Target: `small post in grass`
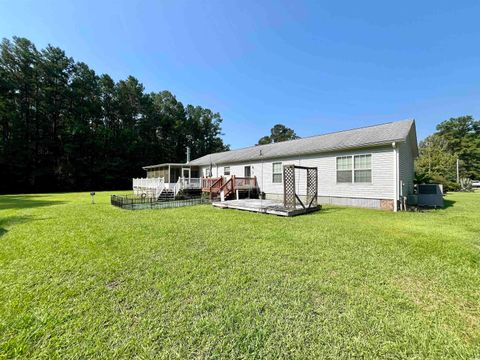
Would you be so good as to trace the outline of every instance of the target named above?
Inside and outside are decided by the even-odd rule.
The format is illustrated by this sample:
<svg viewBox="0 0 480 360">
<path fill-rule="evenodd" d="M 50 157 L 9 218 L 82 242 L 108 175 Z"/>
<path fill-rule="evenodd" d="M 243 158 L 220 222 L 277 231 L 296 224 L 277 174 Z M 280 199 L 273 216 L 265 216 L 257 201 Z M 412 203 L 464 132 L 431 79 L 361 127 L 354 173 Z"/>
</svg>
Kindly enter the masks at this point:
<svg viewBox="0 0 480 360">
<path fill-rule="evenodd" d="M 91 203 L 94 204 L 95 204 L 94 198 L 95 192 L 90 192 L 91 198 Z"/>
</svg>

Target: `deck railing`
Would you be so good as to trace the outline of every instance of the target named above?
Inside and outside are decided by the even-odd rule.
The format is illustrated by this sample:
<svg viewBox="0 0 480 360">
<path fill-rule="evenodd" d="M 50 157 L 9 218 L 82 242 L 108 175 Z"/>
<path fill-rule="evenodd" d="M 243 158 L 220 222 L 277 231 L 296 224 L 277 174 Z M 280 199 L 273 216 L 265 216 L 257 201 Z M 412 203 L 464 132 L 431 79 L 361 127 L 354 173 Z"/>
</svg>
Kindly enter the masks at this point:
<svg viewBox="0 0 480 360">
<path fill-rule="evenodd" d="M 215 184 L 219 186 L 217 187 L 221 187 L 222 184 L 223 186 L 223 178 L 221 177 L 205 177 L 201 179 L 202 181 L 202 186 L 201 184 L 202 191 L 206 192 L 210 192 L 212 188 L 213 185 L 218 182 L 221 182 L 221 185 Z"/>
<path fill-rule="evenodd" d="M 234 177 L 235 181 L 235 188 L 240 189 L 252 188 L 256 188 L 257 186 L 257 181 L 256 177 L 235 177 L 237 176 Z"/>
<path fill-rule="evenodd" d="M 174 191 L 175 197 L 181 190 L 188 189 L 188 190 L 195 189 L 201 189 L 201 179 L 199 178 L 193 178 L 179 177 L 174 187 Z"/>
<path fill-rule="evenodd" d="M 215 181 L 213 182 L 210 188 L 210 191 L 213 192 L 219 192 L 225 181 L 226 180 L 222 177 L 220 177 Z"/>
<path fill-rule="evenodd" d="M 133 187 L 151 187 L 151 188 L 160 186 L 160 185 L 164 184 L 164 178 L 162 177 L 158 177 L 156 178 L 134 178 L 133 181 Z"/>
<path fill-rule="evenodd" d="M 221 201 L 224 201 L 228 196 L 234 192 L 235 192 L 235 176 L 232 176 L 220 187 L 219 192 L 220 190 Z"/>
<path fill-rule="evenodd" d="M 135 195 L 140 195 L 144 194 L 150 198 L 158 198 L 163 190 L 165 189 L 165 183 L 163 177 L 159 177 L 157 178 L 135 178 L 132 180 L 133 190 Z"/>
<path fill-rule="evenodd" d="M 232 181 L 233 183 L 233 189 L 242 189 L 240 190 L 249 189 L 254 189 L 258 187 L 257 178 L 255 177 L 238 177 L 233 175 L 230 177 L 220 177 L 202 178 L 202 191 L 207 192 L 218 192 L 227 182 Z"/>
<path fill-rule="evenodd" d="M 180 177 L 182 184 L 182 188 L 185 189 L 200 189 L 201 187 L 201 179 L 199 178 L 186 178 L 182 177 L 181 179 Z"/>
</svg>

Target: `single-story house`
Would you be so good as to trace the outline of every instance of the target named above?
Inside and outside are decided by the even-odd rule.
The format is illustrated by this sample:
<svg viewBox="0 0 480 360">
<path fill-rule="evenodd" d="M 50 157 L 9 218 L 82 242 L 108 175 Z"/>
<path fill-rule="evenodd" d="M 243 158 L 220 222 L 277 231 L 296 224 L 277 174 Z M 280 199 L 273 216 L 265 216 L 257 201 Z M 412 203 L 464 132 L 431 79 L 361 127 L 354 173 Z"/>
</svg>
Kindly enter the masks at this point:
<svg viewBox="0 0 480 360">
<path fill-rule="evenodd" d="M 403 197 L 413 193 L 414 171 L 414 161 L 418 154 L 415 120 L 411 119 L 303 138 L 277 143 L 249 147 L 241 149 L 209 154 L 183 164 L 163 164 L 145 167 L 148 177 L 163 176 L 169 178 L 168 182 L 173 183 L 180 177 L 196 175 L 200 177 L 228 177 L 234 175 L 238 177 L 256 177 L 256 183 L 267 199 L 282 199 L 284 191 L 283 182 L 283 165 L 293 165 L 318 168 L 318 203 L 397 210 L 399 202 Z M 306 194 L 305 183 L 301 178 L 304 174 L 299 171 L 297 175 L 297 193 L 301 196 Z M 175 174 L 170 172 L 175 168 Z"/>
</svg>

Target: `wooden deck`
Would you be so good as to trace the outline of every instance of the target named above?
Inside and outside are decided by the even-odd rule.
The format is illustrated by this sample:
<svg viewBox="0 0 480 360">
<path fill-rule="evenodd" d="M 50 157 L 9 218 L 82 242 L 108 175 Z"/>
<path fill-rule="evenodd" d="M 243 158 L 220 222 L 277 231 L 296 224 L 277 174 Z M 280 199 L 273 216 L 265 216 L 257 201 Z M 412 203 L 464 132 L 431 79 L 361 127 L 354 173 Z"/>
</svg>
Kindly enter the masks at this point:
<svg viewBox="0 0 480 360">
<path fill-rule="evenodd" d="M 308 213 L 320 210 L 322 206 L 318 205 L 319 206 L 304 209 L 301 205 L 297 205 L 296 209 L 288 209 L 284 207 L 282 202 L 278 201 L 271 200 L 249 199 L 241 199 L 239 200 L 230 200 L 222 202 L 213 202 L 212 205 L 219 208 L 224 208 L 243 210 L 248 211 L 289 217 Z"/>
</svg>

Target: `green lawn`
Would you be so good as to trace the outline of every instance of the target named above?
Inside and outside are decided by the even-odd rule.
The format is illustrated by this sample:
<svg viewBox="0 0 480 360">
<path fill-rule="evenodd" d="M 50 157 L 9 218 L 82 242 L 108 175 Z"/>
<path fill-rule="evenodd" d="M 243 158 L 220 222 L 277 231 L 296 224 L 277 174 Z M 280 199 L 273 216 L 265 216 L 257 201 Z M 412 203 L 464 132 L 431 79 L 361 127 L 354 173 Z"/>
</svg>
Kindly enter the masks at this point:
<svg viewBox="0 0 480 360">
<path fill-rule="evenodd" d="M 286 218 L 229 210 L 215 209 L 208 205 L 162 210 L 124 211 L 109 205 L 109 193 L 97 193 L 95 205 L 91 205 L 88 193 L 0 196 L 0 357 L 85 358 L 139 357 L 144 358 L 226 357 L 233 358 L 261 357 L 276 358 L 480 358 L 480 193 L 447 195 L 447 209 L 420 213 L 394 213 L 372 210 L 329 207 L 310 215 Z"/>
</svg>

